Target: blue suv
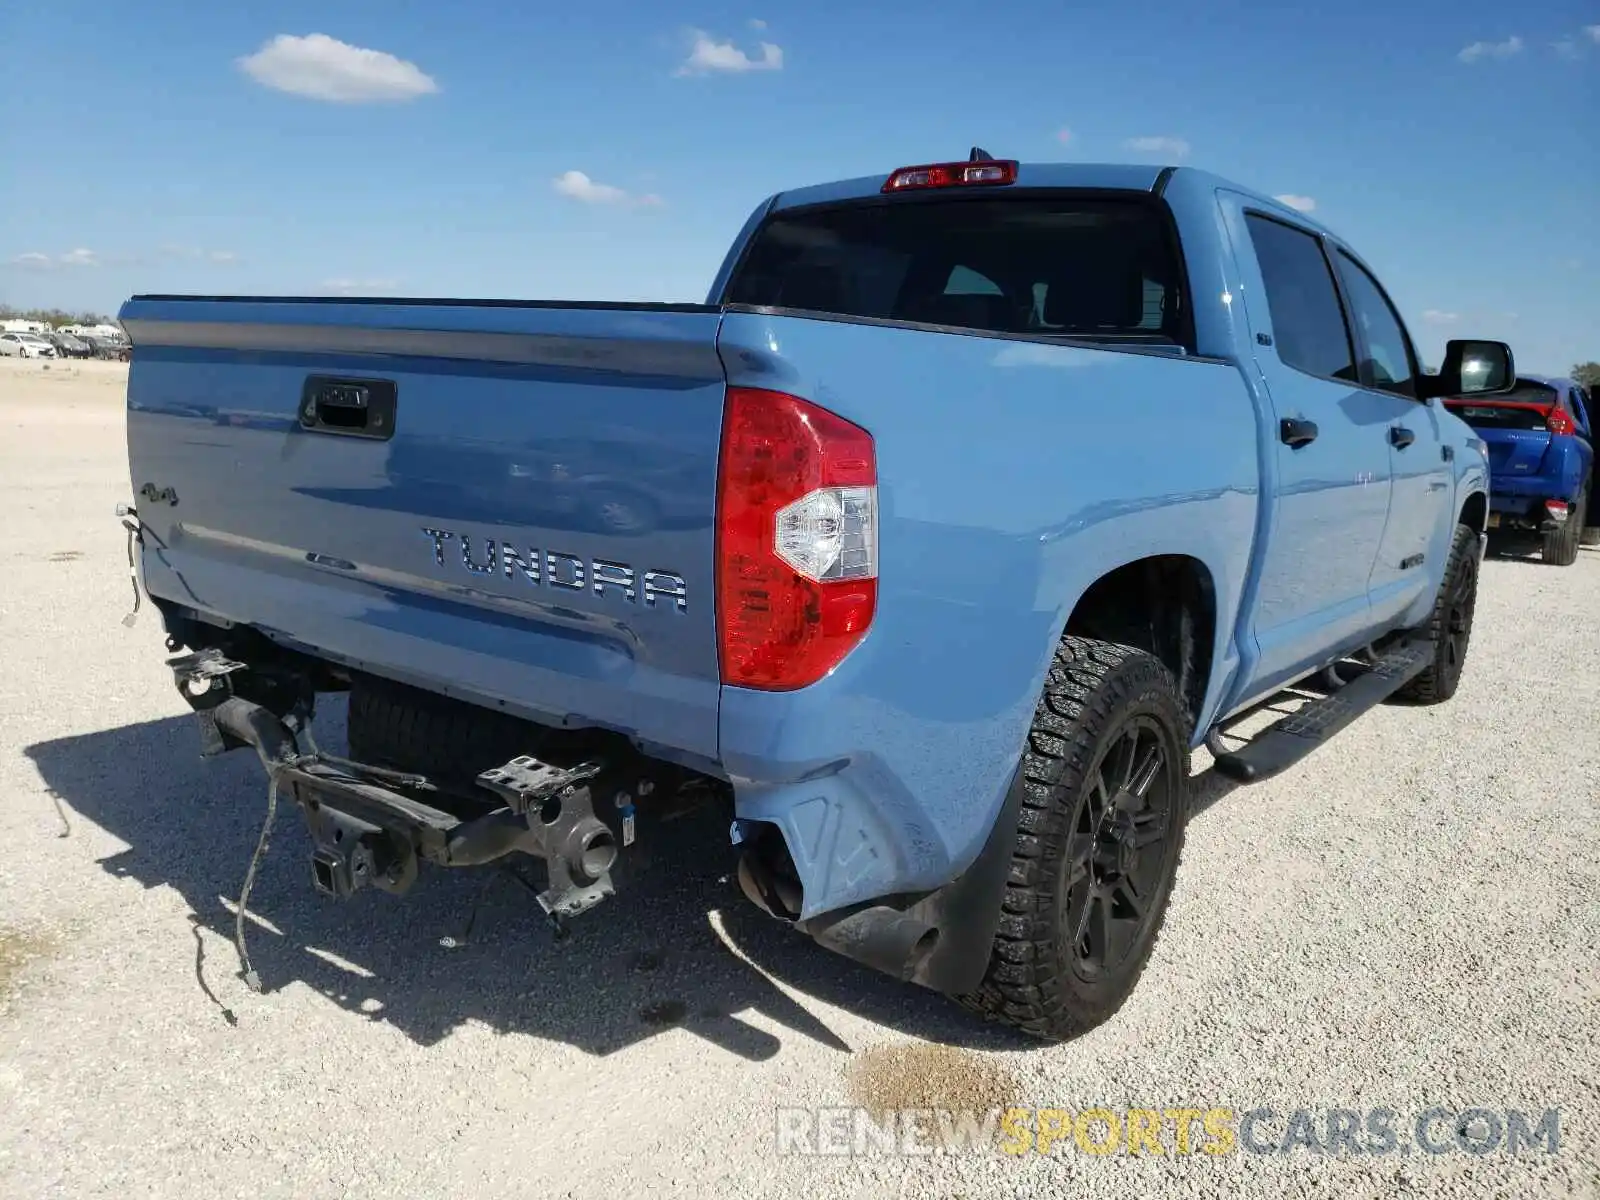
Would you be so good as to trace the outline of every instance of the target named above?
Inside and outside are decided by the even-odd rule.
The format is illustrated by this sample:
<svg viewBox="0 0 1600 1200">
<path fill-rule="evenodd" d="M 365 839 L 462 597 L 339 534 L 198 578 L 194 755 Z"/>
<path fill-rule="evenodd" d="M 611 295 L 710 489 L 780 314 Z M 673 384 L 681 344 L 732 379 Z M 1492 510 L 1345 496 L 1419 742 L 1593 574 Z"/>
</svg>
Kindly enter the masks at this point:
<svg viewBox="0 0 1600 1200">
<path fill-rule="evenodd" d="M 1600 525 L 1600 499 L 1593 490 L 1594 436 L 1591 421 L 1591 399 L 1575 380 L 1519 375 L 1515 392 L 1492 398 L 1451 398 L 1445 405 L 1474 428 L 1487 445 L 1491 475 L 1489 528 L 1536 536 L 1542 541 L 1542 558 L 1553 565 L 1570 566 L 1576 559 L 1586 526 Z"/>
</svg>

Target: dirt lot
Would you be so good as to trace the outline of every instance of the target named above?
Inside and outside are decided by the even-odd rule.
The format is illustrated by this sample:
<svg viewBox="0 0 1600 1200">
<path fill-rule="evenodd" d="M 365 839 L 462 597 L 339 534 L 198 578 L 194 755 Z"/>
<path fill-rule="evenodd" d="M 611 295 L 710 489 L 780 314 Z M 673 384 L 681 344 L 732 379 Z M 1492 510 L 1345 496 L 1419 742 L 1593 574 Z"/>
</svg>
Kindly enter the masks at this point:
<svg viewBox="0 0 1600 1200">
<path fill-rule="evenodd" d="M 661 827 L 630 891 L 582 919 L 570 941 L 556 945 L 517 888 L 434 871 L 404 901 L 369 893 L 341 907 L 310 891 L 305 832 L 286 805 L 253 900 L 253 954 L 266 994 L 244 988 L 231 946 L 232 906 L 264 807 L 260 770 L 242 755 L 203 764 L 149 613 L 130 631 L 119 623 L 131 600 L 114 506 L 129 497 L 120 418 L 126 368 L 98 363 L 51 368 L 0 359 L 0 497 L 11 516 L 0 536 L 0 634 L 0 1165 L 0 1195 L 43 1196 L 470 1197 L 792 1196 L 1600 1196 L 1600 551 L 1563 570 L 1511 558 L 1486 563 L 1467 678 L 1457 699 L 1440 709 L 1384 708 L 1282 779 L 1242 791 L 1204 779 L 1167 931 L 1134 999 L 1112 1023 L 1073 1044 L 1043 1050 L 974 1024 L 939 998 L 897 986 L 792 937 L 748 907 L 725 877 L 725 829 L 691 821 Z M 1280 1121 L 1257 1139 L 1277 1142 L 1290 1111 L 1391 1108 L 1402 1142 L 1392 1154 L 1249 1153 L 1092 1156 L 1067 1139 L 1053 1153 L 818 1158 L 777 1153 L 777 1107 L 858 1103 L 872 1107 L 1275 1108 Z M 1464 1153 L 1440 1123 L 1446 1153 L 1419 1150 L 1405 1133 L 1428 1107 L 1561 1112 L 1559 1151 Z M 479 895 L 487 896 L 468 944 L 448 949 Z M 343 741 L 336 707 L 323 740 Z"/>
</svg>

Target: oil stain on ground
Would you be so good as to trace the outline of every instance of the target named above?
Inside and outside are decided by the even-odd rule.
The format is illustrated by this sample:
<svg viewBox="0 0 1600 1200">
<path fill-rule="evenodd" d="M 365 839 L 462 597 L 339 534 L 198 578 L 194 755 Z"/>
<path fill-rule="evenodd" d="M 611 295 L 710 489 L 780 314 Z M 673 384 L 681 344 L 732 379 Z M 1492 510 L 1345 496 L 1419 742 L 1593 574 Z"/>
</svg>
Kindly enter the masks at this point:
<svg viewBox="0 0 1600 1200">
<path fill-rule="evenodd" d="M 55 948 L 53 940 L 47 937 L 17 929 L 10 926 L 0 925 L 0 1002 L 4 1001 L 14 989 L 26 967 L 31 963 L 48 956 Z"/>
<path fill-rule="evenodd" d="M 953 1047 L 926 1043 L 906 1043 L 869 1048 L 856 1056 L 850 1065 L 848 1080 L 851 1098 L 880 1123 L 889 1113 L 916 1110 L 984 1113 L 1013 1105 L 1018 1088 L 1008 1072 L 995 1063 L 972 1052 Z"/>
</svg>

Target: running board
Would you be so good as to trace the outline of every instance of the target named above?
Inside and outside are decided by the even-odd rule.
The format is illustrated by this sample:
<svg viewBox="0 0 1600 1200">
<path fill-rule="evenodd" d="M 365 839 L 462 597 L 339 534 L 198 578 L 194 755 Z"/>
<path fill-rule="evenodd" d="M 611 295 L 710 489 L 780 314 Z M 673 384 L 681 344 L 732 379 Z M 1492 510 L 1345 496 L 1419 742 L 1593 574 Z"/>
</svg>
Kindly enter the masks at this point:
<svg viewBox="0 0 1600 1200">
<path fill-rule="evenodd" d="M 1433 641 L 1408 641 L 1384 656 L 1357 678 L 1268 727 L 1245 744 L 1233 750 L 1222 747 L 1216 728 L 1206 738 L 1219 774 L 1246 784 L 1266 780 L 1299 762 L 1367 712 L 1379 705 L 1426 669 L 1435 657 Z"/>
</svg>

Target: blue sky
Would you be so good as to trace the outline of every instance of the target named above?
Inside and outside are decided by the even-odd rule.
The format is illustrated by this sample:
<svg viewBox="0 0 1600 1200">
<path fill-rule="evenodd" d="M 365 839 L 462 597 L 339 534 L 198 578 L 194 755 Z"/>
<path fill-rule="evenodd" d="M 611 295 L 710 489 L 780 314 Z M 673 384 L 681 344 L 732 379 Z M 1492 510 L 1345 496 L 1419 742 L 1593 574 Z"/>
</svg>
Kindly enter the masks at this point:
<svg viewBox="0 0 1600 1200">
<path fill-rule="evenodd" d="M 134 291 L 397 294 L 592 299 L 699 300 L 748 210 L 773 190 L 965 154 L 971 143 L 1021 160 L 1172 161 L 1203 166 L 1265 191 L 1305 198 L 1379 270 L 1431 360 L 1451 333 L 1506 337 L 1527 370 L 1561 370 L 1600 351 L 1600 0 L 1384 0 L 1303 7 L 1221 0 L 1138 9 L 944 0 L 871 8 L 819 0 L 784 8 L 687 0 L 617 0 L 558 6 L 460 0 L 428 6 L 361 0 L 205 6 L 150 0 L 63 18 L 44 9 L 10 22 L 0 48 L 0 302 L 113 310 Z"/>
</svg>

